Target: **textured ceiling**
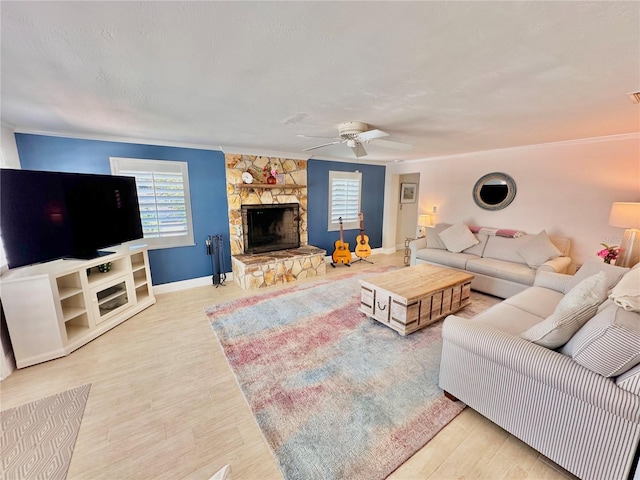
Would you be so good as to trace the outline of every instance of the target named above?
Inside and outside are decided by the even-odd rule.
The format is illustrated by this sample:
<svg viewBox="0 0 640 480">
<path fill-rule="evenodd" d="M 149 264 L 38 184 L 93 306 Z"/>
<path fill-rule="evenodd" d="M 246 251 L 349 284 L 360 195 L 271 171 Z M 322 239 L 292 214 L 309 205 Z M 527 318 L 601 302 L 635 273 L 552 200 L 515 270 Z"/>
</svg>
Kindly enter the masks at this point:
<svg viewBox="0 0 640 480">
<path fill-rule="evenodd" d="M 325 142 L 320 139 L 298 138 L 297 134 L 334 136 L 340 122 L 363 121 L 390 134 L 386 139 L 414 144 L 409 152 L 367 146 L 367 160 L 386 161 L 427 158 L 452 154 L 640 131 L 640 109 L 625 94 L 640 89 L 640 2 L 114 2 L 15 2 L 1 1 L 1 121 L 17 130 L 94 137 L 111 136 L 248 151 L 286 151 L 302 155 L 302 149 Z M 344 144 L 314 151 L 314 158 L 355 158 Z"/>
</svg>

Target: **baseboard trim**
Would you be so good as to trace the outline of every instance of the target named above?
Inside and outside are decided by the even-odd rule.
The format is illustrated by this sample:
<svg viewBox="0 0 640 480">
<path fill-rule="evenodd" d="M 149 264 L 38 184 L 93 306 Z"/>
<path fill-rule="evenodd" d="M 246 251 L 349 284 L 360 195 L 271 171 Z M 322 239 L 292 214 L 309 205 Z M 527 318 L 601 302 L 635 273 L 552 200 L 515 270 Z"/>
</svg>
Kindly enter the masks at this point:
<svg viewBox="0 0 640 480">
<path fill-rule="evenodd" d="M 210 285 L 213 286 L 211 274 L 209 276 L 162 284 L 153 286 L 154 294 L 161 294 L 173 292 Z M 392 248 L 372 248 L 372 254 L 393 254 L 397 251 Z M 226 283 L 233 281 L 233 272 L 226 273 Z M 324 262 L 331 263 L 332 259 L 331 255 L 327 255 Z M 357 260 L 358 257 L 352 252 L 352 261 Z"/>
<path fill-rule="evenodd" d="M 214 286 L 213 283 L 212 277 L 210 274 L 209 276 L 168 283 L 166 284 L 154 285 L 153 288 L 154 294 L 161 294 L 179 291 L 204 286 Z M 232 272 L 226 273 L 226 279 L 225 283 L 232 282 L 233 280 L 233 276 Z"/>
</svg>

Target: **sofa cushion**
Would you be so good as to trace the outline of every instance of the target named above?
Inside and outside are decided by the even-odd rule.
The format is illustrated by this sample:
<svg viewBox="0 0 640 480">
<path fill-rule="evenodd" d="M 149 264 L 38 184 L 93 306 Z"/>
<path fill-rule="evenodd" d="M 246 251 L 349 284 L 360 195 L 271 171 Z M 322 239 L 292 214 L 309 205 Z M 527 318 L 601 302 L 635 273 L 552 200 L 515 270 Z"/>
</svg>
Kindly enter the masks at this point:
<svg viewBox="0 0 640 480">
<path fill-rule="evenodd" d="M 465 270 L 467 262 L 470 260 L 475 260 L 481 258 L 477 256 L 464 253 L 454 253 L 444 250 L 427 248 L 416 251 L 416 258 L 423 260 L 458 269 Z"/>
<path fill-rule="evenodd" d="M 528 312 L 524 311 L 513 305 L 502 302 L 473 317 L 473 321 L 477 321 L 514 336 L 517 336 L 540 322 L 542 318 Z"/>
<path fill-rule="evenodd" d="M 451 226 L 448 224 L 438 224 L 433 227 L 426 227 L 425 232 L 427 243 L 427 248 L 439 249 L 446 250 L 446 247 L 444 243 L 440 238 L 439 233 Z"/>
<path fill-rule="evenodd" d="M 624 274 L 631 269 L 608 264 L 596 259 L 588 259 L 576 273 L 567 283 L 565 288 L 565 292 L 569 291 L 579 283 L 585 279 L 601 271 L 606 272 L 608 288 L 610 289 L 617 284 Z"/>
<path fill-rule="evenodd" d="M 467 254 L 477 255 L 478 257 L 482 257 L 487 241 L 489 235 L 481 234 L 475 234 L 476 238 L 478 239 L 479 243 L 467 249 L 463 250 L 463 253 L 469 253 Z"/>
<path fill-rule="evenodd" d="M 553 313 L 556 307 L 564 295 L 557 291 L 541 287 L 533 286 L 503 301 L 505 303 L 513 306 L 544 319 Z"/>
<path fill-rule="evenodd" d="M 606 298 L 606 275 L 601 272 L 582 281 L 559 301 L 553 313 L 543 321 L 520 335 L 524 339 L 548 348 L 557 348 L 564 344 L 591 318 L 596 314 L 598 307 Z"/>
<path fill-rule="evenodd" d="M 530 239 L 532 235 L 526 235 L 516 238 L 509 238 L 497 236 L 489 236 L 483 255 L 483 258 L 489 258 L 517 263 L 526 265 L 526 263 L 522 257 L 518 254 L 518 250 L 526 244 Z"/>
<path fill-rule="evenodd" d="M 561 255 L 561 253 L 551 241 L 547 235 L 545 230 L 543 230 L 538 234 L 532 237 L 522 246 L 517 251 L 518 253 L 531 268 L 537 268 L 544 263 Z"/>
<path fill-rule="evenodd" d="M 635 268 L 624 274 L 624 275 L 612 290 L 609 298 L 611 298 L 615 304 L 629 311 L 640 312 L 640 268 Z"/>
<path fill-rule="evenodd" d="M 482 258 L 474 260 L 468 260 L 466 268 L 469 272 L 478 273 L 511 281 L 525 285 L 533 285 L 535 278 L 535 271 L 523 264 L 514 263 L 507 261 L 498 260 L 490 258 Z"/>
<path fill-rule="evenodd" d="M 611 304 L 596 315 L 581 328 L 562 349 L 561 353 L 571 356 L 576 362 L 593 371 L 605 377 L 612 377 L 622 374 L 640 363 L 640 313 L 630 312 Z"/>
<path fill-rule="evenodd" d="M 448 251 L 458 253 L 479 243 L 479 241 L 464 223 L 458 223 L 446 229 L 439 233 L 440 238 L 444 243 Z"/>
</svg>

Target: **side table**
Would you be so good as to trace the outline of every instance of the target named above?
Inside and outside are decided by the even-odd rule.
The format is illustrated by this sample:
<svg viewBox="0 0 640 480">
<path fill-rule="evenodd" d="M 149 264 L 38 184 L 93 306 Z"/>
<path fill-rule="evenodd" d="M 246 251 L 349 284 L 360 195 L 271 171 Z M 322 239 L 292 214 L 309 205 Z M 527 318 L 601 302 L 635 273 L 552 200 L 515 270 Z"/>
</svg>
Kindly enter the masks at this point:
<svg viewBox="0 0 640 480">
<path fill-rule="evenodd" d="M 405 242 L 404 262 L 404 266 L 409 266 L 410 264 L 410 250 L 409 245 L 411 241 L 412 241 L 416 239 L 412 237 L 406 237 Z"/>
</svg>

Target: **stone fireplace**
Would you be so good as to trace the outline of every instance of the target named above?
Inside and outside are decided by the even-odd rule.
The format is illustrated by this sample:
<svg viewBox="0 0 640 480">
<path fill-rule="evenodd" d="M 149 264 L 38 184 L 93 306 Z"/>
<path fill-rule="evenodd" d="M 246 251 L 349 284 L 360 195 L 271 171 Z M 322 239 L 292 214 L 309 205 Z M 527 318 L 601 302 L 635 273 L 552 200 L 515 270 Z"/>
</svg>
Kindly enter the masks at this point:
<svg viewBox="0 0 640 480">
<path fill-rule="evenodd" d="M 259 288 L 293 281 L 311 276 L 326 274 L 325 256 L 327 251 L 308 245 L 307 224 L 307 197 L 306 182 L 307 178 L 306 161 L 272 157 L 235 154 L 225 154 L 230 240 L 230 249 L 232 257 L 232 268 L 234 281 L 244 289 Z M 292 220 L 292 216 L 297 217 L 297 225 L 286 227 L 269 222 L 261 227 L 260 235 L 267 238 L 258 239 L 258 244 L 279 237 L 280 246 L 272 250 L 250 247 L 248 225 L 250 212 L 259 211 L 267 215 L 287 205 L 298 212 L 286 214 Z M 274 167 L 281 176 L 282 184 L 268 185 L 262 173 L 266 166 L 268 170 Z M 241 177 L 244 172 L 251 172 L 255 180 L 250 184 L 245 184 Z M 296 234 L 291 228 L 297 228 L 297 240 L 293 238 Z"/>
<path fill-rule="evenodd" d="M 257 253 L 289 249 L 300 247 L 299 226 L 299 206 L 296 202 L 292 204 L 257 205 L 242 205 L 241 209 L 242 213 L 243 239 L 245 253 Z"/>
</svg>

